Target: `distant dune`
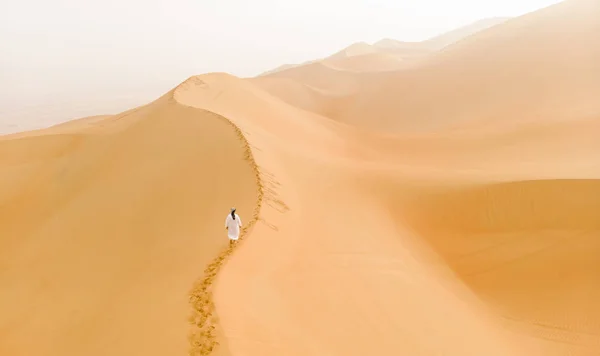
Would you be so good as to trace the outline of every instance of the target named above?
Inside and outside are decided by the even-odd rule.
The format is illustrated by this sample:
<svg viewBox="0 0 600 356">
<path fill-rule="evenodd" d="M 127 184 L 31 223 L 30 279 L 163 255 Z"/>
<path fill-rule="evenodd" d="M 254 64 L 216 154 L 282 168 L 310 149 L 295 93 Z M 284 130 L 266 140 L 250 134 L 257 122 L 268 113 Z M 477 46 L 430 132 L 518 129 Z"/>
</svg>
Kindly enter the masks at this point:
<svg viewBox="0 0 600 356">
<path fill-rule="evenodd" d="M 446 46 L 459 41 L 471 35 L 507 21 L 510 18 L 491 18 L 481 20 L 469 25 L 429 39 L 421 42 L 404 42 L 386 38 L 376 42 L 372 45 L 365 42 L 357 42 L 321 60 L 326 61 L 330 59 L 339 60 L 345 58 L 379 53 L 384 55 L 397 57 L 399 59 L 418 59 L 435 51 L 443 49 Z M 265 72 L 259 75 L 260 76 L 275 74 L 296 67 L 310 64 L 320 60 L 317 59 L 298 64 L 286 64 Z"/>
<path fill-rule="evenodd" d="M 511 18 L 499 17 L 497 18 L 490 18 L 477 21 L 471 24 L 446 33 L 427 40 L 422 43 L 423 46 L 431 50 L 440 50 L 449 45 L 453 44 L 478 33 L 504 23 Z"/>
<path fill-rule="evenodd" d="M 386 131 L 418 131 L 493 125 L 508 125 L 525 122 L 588 119 L 597 115 L 600 103 L 596 99 L 600 91 L 600 51 L 596 50 L 600 44 L 599 39 L 598 2 L 576 0 L 562 3 L 502 24 L 461 41 L 420 62 L 418 67 L 389 74 L 361 76 L 360 94 L 354 96 L 343 112 L 339 112 L 336 119 L 371 129 Z M 364 120 L 364 116 L 377 117 L 377 120 Z"/>
<path fill-rule="evenodd" d="M 366 73 L 379 73 L 383 76 L 387 76 L 389 71 L 396 71 L 414 68 L 421 61 L 447 45 L 504 22 L 507 18 L 492 18 L 479 21 L 475 23 L 432 38 L 422 42 L 402 42 L 390 39 L 384 39 L 371 45 L 364 42 L 355 43 L 325 58 L 309 61 L 299 64 L 286 64 L 253 78 L 247 79 L 292 105 L 330 117 L 337 116 L 338 107 L 345 107 L 347 102 L 355 100 L 353 94 L 357 94 L 357 85 L 363 86 L 362 80 Z M 289 86 L 295 86 L 294 95 L 290 95 Z M 293 85 L 289 79 L 300 82 Z M 380 78 L 376 77 L 375 81 L 379 84 Z M 279 80 L 273 78 L 285 78 L 285 80 Z M 340 95 L 346 96 L 340 101 Z"/>
<path fill-rule="evenodd" d="M 394 45 L 389 39 L 374 45 L 361 44 L 324 59 L 253 78 L 238 78 L 223 72 L 193 76 L 154 101 L 113 116 L 86 117 L 45 129 L 0 136 L 0 288 L 0 355 L 193 355 L 230 356 L 383 355 L 589 356 L 600 354 L 600 115 L 599 2 L 590 0 L 571 0 L 489 27 L 491 20 L 431 42 L 435 49 L 411 60 L 379 49 Z M 244 223 L 241 242 L 229 249 L 223 220 L 234 205 Z M 418 51 L 412 44 L 397 44 L 399 50 Z"/>
</svg>

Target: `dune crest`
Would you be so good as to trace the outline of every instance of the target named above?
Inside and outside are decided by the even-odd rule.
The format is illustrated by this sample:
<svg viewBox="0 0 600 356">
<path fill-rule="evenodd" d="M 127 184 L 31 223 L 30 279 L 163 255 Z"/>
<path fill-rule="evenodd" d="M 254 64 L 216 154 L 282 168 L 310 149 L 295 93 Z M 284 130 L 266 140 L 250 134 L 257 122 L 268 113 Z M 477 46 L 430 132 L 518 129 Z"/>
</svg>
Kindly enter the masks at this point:
<svg viewBox="0 0 600 356">
<path fill-rule="evenodd" d="M 230 206 L 235 204 L 242 215 L 251 217 L 260 193 L 253 170 L 245 159 L 244 146 L 235 130 L 222 118 L 202 110 L 187 108 L 175 102 L 168 94 L 149 105 L 85 125 L 76 123 L 0 140 L 0 160 L 3 172 L 1 261 L 3 267 L 0 277 L 3 292 L 1 296 L 0 353 L 7 355 L 40 355 L 79 354 L 94 355 L 143 353 L 147 355 L 184 354 L 188 352 L 188 313 L 187 292 L 204 267 L 228 244 L 221 224 Z M 32 333 L 39 335 L 34 343 L 30 342 Z M 222 334 L 217 328 L 213 335 L 219 339 Z M 224 344 L 220 352 L 227 352 Z"/>
<path fill-rule="evenodd" d="M 88 117 L 41 130 L 0 136 L 0 355 L 131 355 L 260 356 L 383 355 L 590 356 L 600 353 L 600 262 L 600 105 L 596 99 L 600 93 L 597 0 L 571 0 L 488 27 L 483 23 L 438 38 L 429 50 L 418 44 L 381 41 L 374 45 L 360 43 L 326 58 L 252 78 L 239 78 L 226 73 L 209 73 L 190 77 L 155 101 L 113 116 Z M 233 205 L 244 222 L 241 241 L 230 249 L 222 223 Z"/>
</svg>

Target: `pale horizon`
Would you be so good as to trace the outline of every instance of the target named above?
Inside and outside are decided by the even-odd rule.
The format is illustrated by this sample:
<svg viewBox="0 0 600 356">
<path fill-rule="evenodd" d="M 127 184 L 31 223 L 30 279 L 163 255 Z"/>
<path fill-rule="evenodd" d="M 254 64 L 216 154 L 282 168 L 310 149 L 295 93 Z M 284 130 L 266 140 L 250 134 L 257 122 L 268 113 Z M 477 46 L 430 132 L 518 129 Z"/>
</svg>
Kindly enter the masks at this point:
<svg viewBox="0 0 600 356">
<path fill-rule="evenodd" d="M 283 5 L 274 1 L 260 1 L 249 4 L 232 0 L 202 3 L 188 0 L 139 2 L 96 1 L 83 3 L 67 0 L 50 3 L 34 0 L 1 4 L 0 37 L 2 45 L 0 100 L 1 124 L 29 127 L 29 121 L 36 119 L 46 122 L 58 122 L 84 116 L 117 112 L 152 100 L 190 76 L 212 72 L 225 72 L 241 77 L 251 77 L 285 64 L 298 63 L 326 56 L 358 41 L 371 43 L 386 38 L 404 41 L 421 41 L 486 18 L 499 17 L 515 17 L 560 2 L 555 0 L 536 0 L 503 2 L 459 0 L 452 3 L 430 0 L 417 3 L 386 1 L 321 2 L 313 1 Z"/>
<path fill-rule="evenodd" d="M 309 2 L 194 0 L 71 3 L 38 1 L 19 6 L 0 27 L 14 31 L 4 49 L 0 123 L 0 356 L 389 356 L 600 356 L 600 57 L 600 0 L 490 2 L 425 0 L 414 5 L 390 0 Z"/>
</svg>

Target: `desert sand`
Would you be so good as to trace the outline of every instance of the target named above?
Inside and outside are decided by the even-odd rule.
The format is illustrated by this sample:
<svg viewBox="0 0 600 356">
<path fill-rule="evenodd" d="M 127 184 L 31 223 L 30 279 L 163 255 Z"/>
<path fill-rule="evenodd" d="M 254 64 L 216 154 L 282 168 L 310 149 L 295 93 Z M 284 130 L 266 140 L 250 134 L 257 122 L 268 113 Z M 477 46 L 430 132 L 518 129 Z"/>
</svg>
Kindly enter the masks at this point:
<svg viewBox="0 0 600 356">
<path fill-rule="evenodd" d="M 568 0 L 557 5 L 502 22 L 419 55 L 403 66 L 403 59 L 370 45 L 354 47 L 357 51 L 284 68 L 253 78 L 239 78 L 222 72 L 192 76 L 155 101 L 119 114 L 89 117 L 44 129 L 0 136 L 1 207 L 0 270 L 0 355 L 158 355 L 285 356 L 328 355 L 584 356 L 600 354 L 600 54 L 600 1 Z M 241 241 L 230 249 L 223 224 L 232 205 L 244 221 Z"/>
</svg>

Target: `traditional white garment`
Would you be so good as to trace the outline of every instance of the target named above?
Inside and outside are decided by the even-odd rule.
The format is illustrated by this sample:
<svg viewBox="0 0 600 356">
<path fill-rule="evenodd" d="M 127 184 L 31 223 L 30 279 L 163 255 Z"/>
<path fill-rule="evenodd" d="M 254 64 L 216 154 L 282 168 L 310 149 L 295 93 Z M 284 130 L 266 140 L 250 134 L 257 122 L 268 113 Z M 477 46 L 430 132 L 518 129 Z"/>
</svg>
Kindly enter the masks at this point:
<svg viewBox="0 0 600 356">
<path fill-rule="evenodd" d="M 234 212 L 235 216 L 235 221 L 232 217 L 231 214 L 228 214 L 225 223 L 225 227 L 229 228 L 228 229 L 228 235 L 229 239 L 234 240 L 238 240 L 239 236 L 240 228 L 242 224 L 240 217 L 236 214 Z"/>
</svg>

